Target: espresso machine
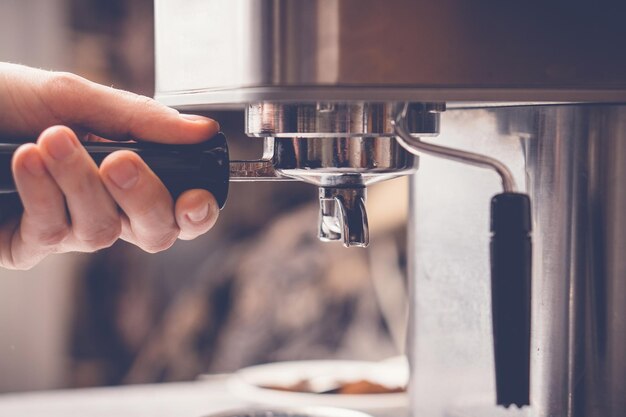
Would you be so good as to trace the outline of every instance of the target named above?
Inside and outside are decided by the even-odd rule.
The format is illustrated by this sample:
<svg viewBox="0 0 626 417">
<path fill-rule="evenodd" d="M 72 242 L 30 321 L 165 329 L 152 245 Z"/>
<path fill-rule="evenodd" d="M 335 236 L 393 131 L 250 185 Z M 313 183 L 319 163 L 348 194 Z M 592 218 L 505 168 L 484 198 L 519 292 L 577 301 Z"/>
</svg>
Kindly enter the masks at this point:
<svg viewBox="0 0 626 417">
<path fill-rule="evenodd" d="M 245 109 L 246 131 L 252 141 L 263 141 L 264 152 L 257 161 L 229 161 L 230 181 L 301 180 L 319 188 L 319 238 L 357 248 L 368 245 L 367 185 L 402 175 L 411 175 L 409 237 L 411 324 L 408 350 L 411 364 L 411 412 L 415 417 L 464 416 L 614 417 L 626 414 L 626 104 L 626 41 L 625 8 L 579 4 L 393 0 L 156 0 L 156 99 L 180 110 Z"/>
</svg>

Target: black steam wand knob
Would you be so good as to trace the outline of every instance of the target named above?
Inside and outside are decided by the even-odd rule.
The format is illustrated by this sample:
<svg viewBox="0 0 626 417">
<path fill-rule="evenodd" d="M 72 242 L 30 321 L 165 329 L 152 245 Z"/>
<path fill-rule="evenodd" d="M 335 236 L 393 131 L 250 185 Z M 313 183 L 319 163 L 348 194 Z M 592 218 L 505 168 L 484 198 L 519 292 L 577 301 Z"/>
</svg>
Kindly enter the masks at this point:
<svg viewBox="0 0 626 417">
<path fill-rule="evenodd" d="M 530 371 L 531 307 L 531 271 L 532 257 L 530 200 L 526 194 L 506 192 L 494 196 L 491 201 L 491 230 L 492 234 L 490 246 L 491 262 L 492 317 L 497 401 L 499 405 L 507 406 L 514 404 L 521 407 L 530 403 Z"/>
</svg>

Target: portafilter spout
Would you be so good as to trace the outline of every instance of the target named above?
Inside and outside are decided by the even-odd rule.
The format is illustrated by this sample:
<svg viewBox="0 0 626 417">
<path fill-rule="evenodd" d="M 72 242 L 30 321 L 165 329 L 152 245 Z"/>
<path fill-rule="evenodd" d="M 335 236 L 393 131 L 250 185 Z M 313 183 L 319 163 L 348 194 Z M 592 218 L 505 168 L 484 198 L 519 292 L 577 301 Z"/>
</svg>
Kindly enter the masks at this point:
<svg viewBox="0 0 626 417">
<path fill-rule="evenodd" d="M 364 247 L 368 245 L 369 241 L 369 229 L 366 210 L 365 208 L 366 188 L 362 187 L 341 188 L 335 187 L 319 187 L 320 214 L 318 238 L 323 241 L 343 241 L 347 247 Z"/>
</svg>

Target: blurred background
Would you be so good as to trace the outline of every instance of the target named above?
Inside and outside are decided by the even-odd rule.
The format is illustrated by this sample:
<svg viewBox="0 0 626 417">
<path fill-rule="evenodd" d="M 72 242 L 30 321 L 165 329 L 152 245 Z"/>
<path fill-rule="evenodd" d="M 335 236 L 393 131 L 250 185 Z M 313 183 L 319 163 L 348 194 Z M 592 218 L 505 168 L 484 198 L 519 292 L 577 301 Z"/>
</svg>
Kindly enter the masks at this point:
<svg viewBox="0 0 626 417">
<path fill-rule="evenodd" d="M 204 373 L 230 372 L 248 365 L 275 361 L 326 358 L 379 360 L 403 352 L 406 325 L 405 232 L 408 186 L 404 178 L 370 187 L 368 203 L 372 242 L 368 249 L 346 249 L 338 244 L 324 244 L 316 241 L 317 188 L 301 183 L 248 183 L 231 185 L 229 201 L 213 231 L 192 242 L 179 242 L 163 254 L 149 255 L 123 242 L 94 254 L 55 255 L 28 272 L 0 270 L 0 392 L 190 380 Z M 0 0 L 0 60 L 53 70 L 70 71 L 100 83 L 150 96 L 154 95 L 153 0 Z M 243 135 L 243 111 L 207 112 L 221 124 L 236 158 L 260 157 L 261 142 Z"/>
</svg>

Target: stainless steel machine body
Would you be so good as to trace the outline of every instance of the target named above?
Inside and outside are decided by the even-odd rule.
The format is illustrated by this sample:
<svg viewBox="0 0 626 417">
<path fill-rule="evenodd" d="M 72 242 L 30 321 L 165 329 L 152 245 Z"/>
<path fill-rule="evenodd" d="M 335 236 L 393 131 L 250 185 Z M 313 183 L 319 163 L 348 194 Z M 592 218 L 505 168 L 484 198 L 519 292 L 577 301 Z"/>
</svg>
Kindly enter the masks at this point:
<svg viewBox="0 0 626 417">
<path fill-rule="evenodd" d="M 182 108 L 199 108 L 233 106 L 262 101 L 420 101 L 424 102 L 479 101 L 621 101 L 625 95 L 626 58 L 623 52 L 626 27 L 623 23 L 624 6 L 619 4 L 592 7 L 585 2 L 519 4 L 463 1 L 425 2 L 406 0 L 187 0 L 183 4 L 173 0 L 155 0 L 156 32 L 156 97 L 166 104 Z"/>
<path fill-rule="evenodd" d="M 533 217 L 533 262 L 531 406 L 521 409 L 495 407 L 489 300 L 488 199 L 501 188 L 494 173 L 428 156 L 421 158 L 419 172 L 411 178 L 411 253 L 412 315 L 410 352 L 412 365 L 412 411 L 415 416 L 458 416 L 621 417 L 626 407 L 626 195 L 626 106 L 626 67 L 624 5 L 594 7 L 584 4 L 437 2 L 349 0 L 156 0 L 157 99 L 182 109 L 247 108 L 247 133 L 264 138 L 267 153 L 262 159 L 250 164 L 250 180 L 268 177 L 296 178 L 320 186 L 320 237 L 359 246 L 365 242 L 364 186 L 373 181 L 415 171 L 418 161 L 397 146 L 391 124 L 393 103 L 406 102 L 434 110 L 417 118 L 412 133 L 441 133 L 436 144 L 470 150 L 499 159 L 512 170 L 517 184 L 531 196 Z M 437 122 L 444 101 L 448 107 Z"/>
<path fill-rule="evenodd" d="M 498 180 L 491 174 L 471 167 L 429 157 L 422 157 L 420 171 L 413 178 L 411 199 L 413 218 L 411 227 L 413 260 L 411 274 L 415 284 L 411 297 L 415 320 L 413 324 L 413 405 L 416 415 L 485 416 L 597 417 L 622 416 L 626 407 L 626 260 L 623 255 L 626 241 L 626 106 L 602 105 L 559 105 L 449 111 L 442 116 L 442 132 L 438 140 L 456 147 L 488 152 L 513 168 L 517 181 L 529 192 L 533 206 L 534 225 L 533 240 L 534 245 L 531 398 L 531 410 L 521 411 L 494 408 L 493 367 L 489 302 L 488 236 L 484 231 L 488 220 L 487 201 L 499 188 Z"/>
</svg>

